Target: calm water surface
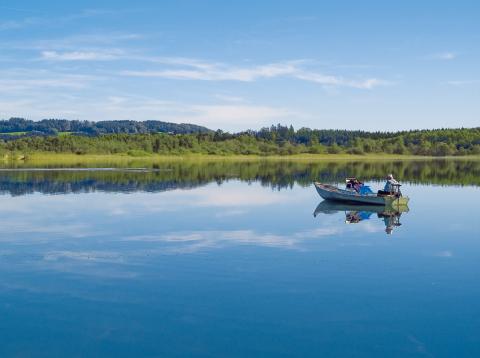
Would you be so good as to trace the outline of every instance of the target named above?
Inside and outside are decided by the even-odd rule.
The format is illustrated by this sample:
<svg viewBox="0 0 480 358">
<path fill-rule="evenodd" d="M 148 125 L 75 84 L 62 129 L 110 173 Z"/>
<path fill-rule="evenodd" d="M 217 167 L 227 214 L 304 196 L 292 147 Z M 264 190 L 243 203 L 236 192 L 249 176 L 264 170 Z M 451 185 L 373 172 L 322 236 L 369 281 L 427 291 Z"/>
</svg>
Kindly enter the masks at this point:
<svg viewBox="0 0 480 358">
<path fill-rule="evenodd" d="M 0 356 L 150 356 L 272 357 L 285 356 L 381 356 L 479 357 L 480 353 L 480 222 L 478 212 L 480 162 L 400 162 L 393 164 L 170 164 L 143 169 L 87 170 L 0 170 L 0 324 Z M 411 199 L 408 213 L 388 213 L 322 203 L 311 183 L 316 177 L 333 184 L 349 174 L 364 178 L 377 189 L 385 172 L 392 171 L 405 183 L 403 190 Z"/>
</svg>

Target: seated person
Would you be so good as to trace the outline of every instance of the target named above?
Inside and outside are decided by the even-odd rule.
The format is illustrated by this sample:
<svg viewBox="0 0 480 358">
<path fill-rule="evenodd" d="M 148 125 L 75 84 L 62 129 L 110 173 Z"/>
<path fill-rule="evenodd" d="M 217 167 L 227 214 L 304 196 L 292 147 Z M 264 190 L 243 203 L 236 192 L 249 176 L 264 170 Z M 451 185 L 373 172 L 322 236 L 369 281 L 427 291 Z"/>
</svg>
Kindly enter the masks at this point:
<svg viewBox="0 0 480 358">
<path fill-rule="evenodd" d="M 386 178 L 387 181 L 386 182 L 383 190 L 379 190 L 378 193 L 378 194 L 383 195 L 390 195 L 394 193 L 395 191 L 395 186 L 399 186 L 399 182 L 394 179 L 392 174 L 388 174 Z"/>
<path fill-rule="evenodd" d="M 355 178 L 349 178 L 347 181 L 346 188 L 349 189 L 354 189 L 357 193 L 359 192 L 361 187 L 364 184 L 357 179 Z"/>
</svg>

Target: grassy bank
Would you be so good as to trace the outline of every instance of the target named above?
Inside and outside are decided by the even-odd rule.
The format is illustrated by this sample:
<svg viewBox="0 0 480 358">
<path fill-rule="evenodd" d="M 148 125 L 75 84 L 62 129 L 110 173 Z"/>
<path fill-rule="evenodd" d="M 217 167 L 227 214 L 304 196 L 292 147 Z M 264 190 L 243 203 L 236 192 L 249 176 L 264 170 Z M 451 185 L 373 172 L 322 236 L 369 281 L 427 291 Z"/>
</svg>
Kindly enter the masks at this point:
<svg viewBox="0 0 480 358">
<path fill-rule="evenodd" d="M 308 162 L 323 161 L 381 161 L 404 160 L 433 160 L 444 159 L 467 160 L 480 160 L 480 156 L 452 157 L 438 157 L 388 154 L 368 154 L 364 155 L 344 154 L 305 154 L 278 156 L 236 155 L 225 155 L 227 156 L 197 154 L 183 155 L 159 155 L 155 154 L 149 155 L 107 154 L 84 154 L 82 155 L 65 153 L 36 153 L 25 155 L 21 154 L 9 155 L 3 155 L 3 165 L 39 166 L 44 165 L 52 166 L 57 165 L 68 165 L 77 166 L 97 165 L 130 166 L 135 163 L 146 163 L 153 164 L 157 162 L 176 161 L 257 161 L 261 160 L 268 161 L 304 161 Z"/>
</svg>

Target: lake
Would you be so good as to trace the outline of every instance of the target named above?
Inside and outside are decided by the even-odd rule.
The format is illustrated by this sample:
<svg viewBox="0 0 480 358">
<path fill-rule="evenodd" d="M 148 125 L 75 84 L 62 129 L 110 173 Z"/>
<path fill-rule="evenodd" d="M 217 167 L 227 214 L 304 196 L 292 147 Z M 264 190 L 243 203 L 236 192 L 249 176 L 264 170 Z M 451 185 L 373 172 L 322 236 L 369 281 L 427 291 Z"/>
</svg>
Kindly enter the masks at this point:
<svg viewBox="0 0 480 358">
<path fill-rule="evenodd" d="M 480 221 L 477 214 L 480 200 L 480 160 L 422 160 L 385 162 L 219 161 L 176 161 L 142 165 L 137 161 L 125 168 L 97 164 L 100 168 L 27 168 L 34 164 L 6 165 L 0 171 L 0 314 L 1 356 L 49 357 L 53 356 L 180 357 L 270 357 L 293 356 L 393 357 L 397 356 L 476 357 L 480 356 Z M 382 186 L 383 177 L 390 172 L 403 182 L 402 192 L 410 197 L 409 210 L 401 213 L 323 203 L 312 185 L 313 180 L 341 184 L 347 176 L 356 175 L 377 189 Z"/>
</svg>

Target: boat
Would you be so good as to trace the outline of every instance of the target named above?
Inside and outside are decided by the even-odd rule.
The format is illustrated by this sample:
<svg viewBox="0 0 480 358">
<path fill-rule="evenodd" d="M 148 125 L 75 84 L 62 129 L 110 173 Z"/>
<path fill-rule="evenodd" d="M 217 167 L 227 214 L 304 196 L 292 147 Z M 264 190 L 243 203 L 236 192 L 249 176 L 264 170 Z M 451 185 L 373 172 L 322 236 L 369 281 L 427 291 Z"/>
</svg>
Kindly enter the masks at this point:
<svg viewBox="0 0 480 358">
<path fill-rule="evenodd" d="M 372 205 L 393 206 L 395 207 L 400 206 L 404 206 L 408 204 L 409 198 L 402 195 L 399 189 L 399 183 L 395 192 L 391 194 L 381 194 L 370 192 L 359 192 L 353 189 L 342 189 L 329 184 L 323 184 L 319 182 L 315 182 L 314 185 L 319 195 L 325 200 L 338 201 L 352 203 L 358 203 Z"/>
</svg>

